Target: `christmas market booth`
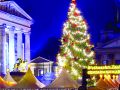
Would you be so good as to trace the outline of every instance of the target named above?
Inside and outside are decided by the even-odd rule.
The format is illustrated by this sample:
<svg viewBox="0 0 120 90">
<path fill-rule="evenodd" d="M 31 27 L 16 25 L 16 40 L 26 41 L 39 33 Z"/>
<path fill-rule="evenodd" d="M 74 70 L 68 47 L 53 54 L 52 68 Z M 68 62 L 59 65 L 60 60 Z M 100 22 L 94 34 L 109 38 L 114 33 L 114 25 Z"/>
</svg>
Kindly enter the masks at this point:
<svg viewBox="0 0 120 90">
<path fill-rule="evenodd" d="M 87 70 L 88 68 L 88 72 L 87 72 L 90 76 L 94 76 L 96 79 L 96 81 L 95 86 L 100 89 L 105 90 L 112 89 L 116 89 L 117 90 L 119 87 L 120 81 L 119 77 L 120 78 L 119 76 L 120 72 L 120 65 L 111 65 L 107 66 L 88 66 Z M 90 90 L 90 88 L 88 89 Z"/>
<path fill-rule="evenodd" d="M 21 80 L 18 82 L 16 86 L 12 87 L 13 88 L 28 88 L 26 89 L 31 88 L 29 89 L 34 88 L 41 88 L 45 87 L 45 85 L 38 81 L 34 75 L 33 75 L 31 70 L 30 69 L 29 67 L 28 70 Z"/>
<path fill-rule="evenodd" d="M 46 87 L 49 88 L 78 88 L 79 86 L 77 82 L 73 80 L 68 72 L 63 68 L 62 69 L 60 73 L 56 79 L 48 86 Z"/>
</svg>

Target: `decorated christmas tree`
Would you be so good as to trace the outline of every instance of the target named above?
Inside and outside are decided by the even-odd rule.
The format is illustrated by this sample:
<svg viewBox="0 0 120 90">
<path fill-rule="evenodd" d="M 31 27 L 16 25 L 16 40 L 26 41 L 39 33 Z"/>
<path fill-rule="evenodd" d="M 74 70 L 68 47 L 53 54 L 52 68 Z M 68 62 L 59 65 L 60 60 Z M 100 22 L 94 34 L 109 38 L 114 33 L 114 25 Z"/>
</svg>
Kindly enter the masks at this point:
<svg viewBox="0 0 120 90">
<path fill-rule="evenodd" d="M 81 15 L 80 11 L 76 8 L 76 2 L 77 1 L 73 0 L 72 1 L 69 8 L 68 15 L 68 19 L 64 24 L 63 30 L 63 34 L 61 40 L 62 45 L 60 47 L 60 51 L 57 56 L 58 64 L 59 69 L 61 67 L 62 67 L 66 68 L 71 75 L 72 75 L 73 79 L 76 79 L 81 78 L 82 68 L 86 68 L 89 65 L 93 65 L 94 63 L 94 53 L 91 49 L 93 48 L 93 45 L 90 44 L 90 36 L 87 31 L 87 26 L 86 22 Z"/>
</svg>

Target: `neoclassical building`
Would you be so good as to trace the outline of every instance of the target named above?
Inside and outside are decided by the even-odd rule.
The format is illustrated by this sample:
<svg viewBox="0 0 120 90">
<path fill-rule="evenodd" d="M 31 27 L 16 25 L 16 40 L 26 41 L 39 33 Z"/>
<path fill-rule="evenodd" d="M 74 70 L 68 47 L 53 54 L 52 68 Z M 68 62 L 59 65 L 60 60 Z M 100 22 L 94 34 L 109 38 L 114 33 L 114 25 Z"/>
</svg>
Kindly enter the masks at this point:
<svg viewBox="0 0 120 90">
<path fill-rule="evenodd" d="M 29 65 L 30 65 L 30 68 L 35 76 L 43 76 L 44 74 L 53 72 L 53 61 L 51 61 L 42 57 L 40 57 L 40 56 L 32 60 L 31 61 Z"/>
<path fill-rule="evenodd" d="M 113 65 L 118 64 L 116 65 L 120 64 L 120 37 L 119 37 L 117 38 L 116 38 L 105 43 L 99 45 L 95 48 L 96 58 L 96 63 L 99 65 Z"/>
<path fill-rule="evenodd" d="M 96 47 L 95 48 L 96 59 L 96 63 L 99 65 L 113 65 L 117 64 L 120 65 L 120 29 L 119 25 L 120 23 L 118 22 L 109 22 L 103 30 L 101 31 L 100 36 L 100 41 Z"/>
<path fill-rule="evenodd" d="M 6 74 L 5 73 L 7 68 L 9 68 L 11 72 L 12 71 L 15 63 L 16 63 L 17 58 L 22 58 L 23 60 L 27 60 L 29 63 L 30 59 L 30 36 L 31 26 L 33 23 L 33 21 L 31 17 L 19 6 L 13 1 L 8 1 L 0 0 L 0 73 Z"/>
</svg>

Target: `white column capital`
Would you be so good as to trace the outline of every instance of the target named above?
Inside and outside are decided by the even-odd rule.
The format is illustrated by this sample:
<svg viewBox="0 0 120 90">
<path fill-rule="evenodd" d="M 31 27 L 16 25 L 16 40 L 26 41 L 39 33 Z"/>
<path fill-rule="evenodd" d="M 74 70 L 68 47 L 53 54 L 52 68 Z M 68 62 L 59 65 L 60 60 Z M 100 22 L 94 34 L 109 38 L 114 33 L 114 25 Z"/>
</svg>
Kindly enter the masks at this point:
<svg viewBox="0 0 120 90">
<path fill-rule="evenodd" d="M 13 26 L 9 27 L 10 32 L 11 31 L 14 31 L 15 30 L 15 26 Z"/>
<path fill-rule="evenodd" d="M 6 28 L 6 24 L 2 24 L 1 26 L 0 24 L 0 28 Z"/>
<path fill-rule="evenodd" d="M 16 33 L 20 33 L 18 32 L 24 33 L 23 30 L 23 28 L 19 28 L 19 30 L 17 27 L 16 32 Z"/>
<path fill-rule="evenodd" d="M 5 34 L 5 30 L 6 26 L 7 25 L 3 24 L 1 25 L 0 26 L 0 30 L 2 30 L 2 32 L 0 34 L 3 35 Z"/>
<path fill-rule="evenodd" d="M 22 30 L 16 30 L 16 33 L 22 33 Z"/>
<path fill-rule="evenodd" d="M 30 32 L 24 32 L 25 35 L 30 35 L 32 33 Z"/>
</svg>

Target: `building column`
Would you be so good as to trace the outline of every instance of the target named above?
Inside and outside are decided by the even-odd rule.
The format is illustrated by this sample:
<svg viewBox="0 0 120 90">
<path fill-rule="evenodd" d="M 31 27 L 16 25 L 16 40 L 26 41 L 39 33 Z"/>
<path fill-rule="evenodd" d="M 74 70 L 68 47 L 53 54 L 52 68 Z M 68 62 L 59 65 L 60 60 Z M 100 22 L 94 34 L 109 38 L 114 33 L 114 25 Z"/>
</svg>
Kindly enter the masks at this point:
<svg viewBox="0 0 120 90">
<path fill-rule="evenodd" d="M 6 26 L 4 25 L 0 25 L 0 75 L 1 73 L 4 74 L 6 73 L 6 66 L 5 53 L 5 30 Z"/>
<path fill-rule="evenodd" d="M 9 67 L 10 71 L 13 71 L 14 65 L 16 61 L 15 58 L 15 51 L 14 38 L 14 33 L 15 27 L 13 26 L 9 28 Z"/>
<path fill-rule="evenodd" d="M 22 51 L 23 53 L 22 48 L 22 31 L 20 30 L 18 31 L 17 32 L 17 59 L 20 58 L 24 59 L 23 58 L 23 54 Z"/>
<path fill-rule="evenodd" d="M 9 67 L 9 49 L 8 42 L 6 42 L 5 51 L 5 55 L 6 59 L 5 57 L 6 61 L 6 69 L 10 68 Z M 6 36 L 6 38 L 7 38 L 7 37 Z"/>
<path fill-rule="evenodd" d="M 22 43 L 22 56 L 23 60 L 25 60 L 24 55 L 25 52 L 24 47 L 24 43 Z"/>
<path fill-rule="evenodd" d="M 25 35 L 25 60 L 27 60 L 29 64 L 30 60 L 30 32 L 26 32 L 24 33 Z"/>
</svg>

